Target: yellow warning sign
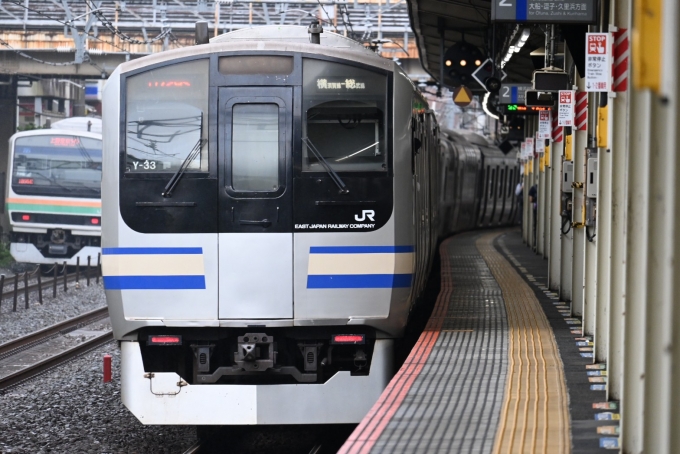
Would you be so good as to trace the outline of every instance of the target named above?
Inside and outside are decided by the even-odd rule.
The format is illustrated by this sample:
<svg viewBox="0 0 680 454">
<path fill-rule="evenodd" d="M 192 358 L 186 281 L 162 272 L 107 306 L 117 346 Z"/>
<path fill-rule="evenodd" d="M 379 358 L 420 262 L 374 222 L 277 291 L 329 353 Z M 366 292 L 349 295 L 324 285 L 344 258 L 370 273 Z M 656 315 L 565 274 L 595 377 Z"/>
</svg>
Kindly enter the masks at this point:
<svg viewBox="0 0 680 454">
<path fill-rule="evenodd" d="M 455 104 L 461 107 L 467 107 L 472 101 L 472 96 L 473 98 L 472 92 L 467 86 L 461 86 L 454 89 L 452 97 Z"/>
</svg>

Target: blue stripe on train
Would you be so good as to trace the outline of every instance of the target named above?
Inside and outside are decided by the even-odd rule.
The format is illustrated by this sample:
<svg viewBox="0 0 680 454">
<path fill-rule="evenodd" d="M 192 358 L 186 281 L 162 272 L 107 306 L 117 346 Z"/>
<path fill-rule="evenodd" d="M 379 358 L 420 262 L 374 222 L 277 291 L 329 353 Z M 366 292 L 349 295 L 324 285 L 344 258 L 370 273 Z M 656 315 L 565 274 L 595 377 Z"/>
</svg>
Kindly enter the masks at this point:
<svg viewBox="0 0 680 454">
<path fill-rule="evenodd" d="M 157 290 L 206 289 L 205 276 L 199 275 L 195 275 L 183 276 L 179 275 L 177 276 L 104 276 L 103 278 L 105 289 L 110 290 Z"/>
<path fill-rule="evenodd" d="M 310 247 L 310 254 L 350 254 L 373 253 L 405 253 L 414 252 L 414 246 L 327 246 L 325 247 Z"/>
<path fill-rule="evenodd" d="M 325 289 L 334 288 L 397 288 L 410 287 L 412 278 L 412 274 L 366 274 L 364 275 L 308 275 L 307 288 Z"/>
<path fill-rule="evenodd" d="M 141 248 L 133 247 L 122 247 L 120 248 L 102 248 L 102 254 L 107 255 L 158 255 L 181 254 L 185 255 L 188 254 L 202 254 L 202 247 L 149 247 Z"/>
</svg>

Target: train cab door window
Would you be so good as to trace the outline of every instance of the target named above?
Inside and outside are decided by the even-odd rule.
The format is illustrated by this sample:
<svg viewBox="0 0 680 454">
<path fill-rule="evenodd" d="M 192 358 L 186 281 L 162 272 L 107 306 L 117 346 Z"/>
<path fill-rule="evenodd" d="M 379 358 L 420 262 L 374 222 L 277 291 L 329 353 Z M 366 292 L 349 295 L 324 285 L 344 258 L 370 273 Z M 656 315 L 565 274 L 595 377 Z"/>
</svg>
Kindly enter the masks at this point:
<svg viewBox="0 0 680 454">
<path fill-rule="evenodd" d="M 279 105 L 271 103 L 264 104 L 235 104 L 232 109 L 232 117 L 231 172 L 232 186 L 235 191 L 266 192 L 276 191 L 279 187 Z"/>
<path fill-rule="evenodd" d="M 293 276 L 292 191 L 290 185 L 292 178 L 292 92 L 292 87 L 221 87 L 218 92 L 218 127 L 219 197 L 219 319 L 293 318 Z M 268 281 L 262 286 L 264 276 Z"/>
</svg>

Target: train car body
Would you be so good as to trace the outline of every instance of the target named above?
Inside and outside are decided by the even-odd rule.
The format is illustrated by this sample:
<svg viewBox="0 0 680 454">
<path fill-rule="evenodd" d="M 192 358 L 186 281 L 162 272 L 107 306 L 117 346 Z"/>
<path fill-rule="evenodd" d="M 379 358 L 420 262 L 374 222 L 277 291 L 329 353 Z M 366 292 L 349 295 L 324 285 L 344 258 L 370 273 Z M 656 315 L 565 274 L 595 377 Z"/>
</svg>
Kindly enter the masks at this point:
<svg viewBox="0 0 680 454">
<path fill-rule="evenodd" d="M 6 207 L 10 224 L 10 252 L 17 262 L 39 264 L 49 267 L 54 263 L 71 265 L 92 263 L 96 265 L 100 251 L 101 221 L 101 165 L 102 153 L 101 120 L 93 118 L 72 118 L 55 123 L 53 129 L 35 130 L 17 133 L 10 138 L 10 151 L 6 187 Z"/>
<path fill-rule="evenodd" d="M 104 90 L 103 261 L 104 284 L 115 338 L 121 342 L 122 401 L 144 424 L 276 424 L 355 423 L 361 420 L 391 378 L 394 340 L 402 335 L 413 303 L 425 285 L 440 237 L 451 227 L 440 206 L 445 182 L 438 177 L 442 159 L 458 159 L 463 167 L 470 164 L 459 156 L 460 144 L 440 145 L 437 123 L 422 96 L 398 65 L 339 35 L 323 32 L 320 45 L 310 43 L 306 27 L 273 27 L 235 31 L 213 39 L 209 44 L 165 52 L 122 64 L 111 76 Z M 472 154 L 483 152 L 459 137 Z"/>
</svg>

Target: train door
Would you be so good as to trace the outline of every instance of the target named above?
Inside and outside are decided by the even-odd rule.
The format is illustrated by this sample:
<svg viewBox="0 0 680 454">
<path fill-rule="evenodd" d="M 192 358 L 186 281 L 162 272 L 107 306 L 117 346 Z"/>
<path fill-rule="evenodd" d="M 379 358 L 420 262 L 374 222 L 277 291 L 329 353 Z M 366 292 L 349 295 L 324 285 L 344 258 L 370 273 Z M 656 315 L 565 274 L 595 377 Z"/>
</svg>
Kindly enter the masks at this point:
<svg viewBox="0 0 680 454">
<path fill-rule="evenodd" d="M 219 112 L 218 149 L 220 170 L 219 219 L 219 319 L 272 319 L 293 317 L 293 279 L 292 176 L 291 172 L 292 152 L 292 87 L 219 88 Z"/>
</svg>

